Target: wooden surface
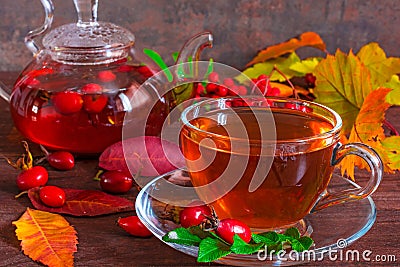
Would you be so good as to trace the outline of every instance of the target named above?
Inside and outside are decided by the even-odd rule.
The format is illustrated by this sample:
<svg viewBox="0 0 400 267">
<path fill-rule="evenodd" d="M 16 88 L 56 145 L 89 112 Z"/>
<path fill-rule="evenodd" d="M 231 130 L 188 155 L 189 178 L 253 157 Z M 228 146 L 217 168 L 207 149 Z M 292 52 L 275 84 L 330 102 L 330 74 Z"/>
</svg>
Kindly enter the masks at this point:
<svg viewBox="0 0 400 267">
<path fill-rule="evenodd" d="M 154 237 L 142 239 L 130 236 L 117 227 L 115 223 L 118 217 L 132 215 L 133 212 L 122 213 L 92 218 L 83 218 L 68 216 L 64 216 L 75 228 L 78 233 L 78 251 L 75 255 L 75 266 L 194 266 L 198 265 L 195 259 L 171 248 Z M 360 266 L 365 265 L 398 266 L 400 262 L 400 245 L 399 241 L 400 227 L 400 174 L 385 175 L 380 187 L 373 196 L 378 212 L 376 222 L 368 233 L 349 247 L 360 251 L 371 250 L 373 255 L 396 255 L 397 262 L 374 263 L 349 261 L 327 261 L 307 264 L 307 266 L 319 265 L 340 266 Z M 5 160 L 0 159 L 0 266 L 40 266 L 22 253 L 19 242 L 15 234 L 15 228 L 11 223 L 20 217 L 27 207 L 32 207 L 26 195 L 15 200 L 14 196 L 19 192 L 15 182 L 17 171 L 10 167 Z M 96 159 L 78 159 L 75 167 L 72 171 L 61 172 L 50 169 L 50 177 L 49 184 L 57 185 L 68 188 L 89 189 L 99 189 L 98 184 L 92 179 L 96 171 L 97 163 Z M 14 128 L 10 117 L 8 104 L 4 100 L 0 100 L 0 155 L 14 159 L 23 152 L 20 143 L 23 139 Z M 0 80 L 8 85 L 12 84 L 16 77 L 17 73 L 0 73 Z M 391 113 L 390 118 L 398 129 L 400 129 L 400 120 L 398 110 Z M 344 224 L 352 214 L 337 214 L 337 221 L 338 225 Z M 133 190 L 125 196 L 134 202 L 137 192 Z M 32 144 L 33 153 L 39 153 L 37 145 Z"/>
</svg>

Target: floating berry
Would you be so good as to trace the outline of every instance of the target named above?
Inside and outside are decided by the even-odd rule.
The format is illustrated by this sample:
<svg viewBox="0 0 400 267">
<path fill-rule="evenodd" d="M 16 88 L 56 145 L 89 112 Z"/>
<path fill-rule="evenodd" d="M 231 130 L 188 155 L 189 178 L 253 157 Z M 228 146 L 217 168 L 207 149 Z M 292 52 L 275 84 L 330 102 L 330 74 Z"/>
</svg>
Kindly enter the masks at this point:
<svg viewBox="0 0 400 267">
<path fill-rule="evenodd" d="M 114 81 L 116 78 L 116 76 L 113 72 L 109 70 L 104 70 L 106 71 L 101 71 L 98 73 L 98 77 L 101 82 L 105 82 L 105 83 Z"/>
<path fill-rule="evenodd" d="M 152 234 L 140 220 L 137 216 L 127 216 L 129 217 L 120 218 L 117 220 L 117 224 L 128 233 L 134 236 L 141 237 L 148 237 L 152 236 Z"/>
<path fill-rule="evenodd" d="M 102 94 L 103 88 L 99 84 L 93 83 L 89 83 L 82 87 L 81 91 L 86 94 L 83 97 L 83 106 L 86 112 L 91 113 L 100 113 L 104 108 L 107 104 L 108 100 L 108 98 L 106 95 Z"/>
<path fill-rule="evenodd" d="M 53 103 L 56 111 L 62 114 L 67 115 L 75 113 L 81 110 L 83 103 L 82 97 L 79 93 L 70 91 L 62 91 L 64 92 L 59 92 L 54 94 L 52 98 Z"/>
<path fill-rule="evenodd" d="M 50 207 L 60 207 L 64 205 L 66 198 L 65 192 L 62 188 L 55 186 L 45 186 L 41 188 L 40 187 L 39 196 L 41 201 L 46 205 Z"/>
<path fill-rule="evenodd" d="M 81 90 L 83 93 L 88 94 L 97 94 L 102 92 L 103 90 L 102 86 L 98 84 L 94 83 L 90 83 L 85 85 L 84 85 Z"/>
<path fill-rule="evenodd" d="M 190 206 L 186 207 L 181 211 L 179 216 L 182 227 L 188 228 L 188 227 L 200 225 L 203 221 L 207 219 L 207 217 L 211 217 L 212 213 L 210 207 L 206 205 L 202 202 L 195 202 L 190 204 Z"/>
<path fill-rule="evenodd" d="M 208 77 L 208 80 L 212 83 L 217 83 L 219 80 L 219 74 L 216 72 L 211 72 Z"/>
<path fill-rule="evenodd" d="M 231 244 L 233 243 L 233 238 L 235 234 L 236 234 L 243 239 L 246 243 L 250 242 L 251 238 L 251 231 L 249 227 L 244 223 L 238 220 L 234 219 L 227 218 L 220 221 L 218 223 L 217 229 L 215 230 L 217 235 L 227 242 Z"/>
<path fill-rule="evenodd" d="M 132 187 L 133 185 L 133 178 L 129 175 L 124 172 L 116 170 L 111 170 L 113 171 L 107 171 L 101 174 L 100 177 L 100 186 L 102 190 L 111 193 L 125 193 L 129 191 Z"/>
</svg>

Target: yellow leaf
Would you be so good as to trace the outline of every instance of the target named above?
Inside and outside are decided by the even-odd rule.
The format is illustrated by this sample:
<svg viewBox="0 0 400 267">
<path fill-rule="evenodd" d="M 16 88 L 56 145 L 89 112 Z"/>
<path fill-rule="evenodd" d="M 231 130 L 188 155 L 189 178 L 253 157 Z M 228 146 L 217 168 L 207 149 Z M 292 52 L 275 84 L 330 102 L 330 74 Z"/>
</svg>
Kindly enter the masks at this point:
<svg viewBox="0 0 400 267">
<path fill-rule="evenodd" d="M 301 47 L 308 46 L 314 47 L 323 51 L 327 50 L 326 49 L 326 45 L 318 34 L 314 32 L 305 32 L 298 37 L 300 38 L 293 38 L 286 42 L 272 46 L 268 47 L 257 54 L 246 66 L 247 67 L 253 65 L 257 63 L 263 62 L 269 59 L 278 57 L 285 54 L 293 52 Z"/>
<path fill-rule="evenodd" d="M 335 110 L 343 118 L 343 128 L 344 134 L 348 134 L 352 127 L 365 98 L 374 88 L 371 86 L 369 69 L 362 64 L 360 60 L 350 51 L 348 55 L 345 54 L 338 49 L 335 55 L 329 55 L 316 66 L 314 74 L 316 77 L 316 86 L 313 91 L 316 97 L 316 101 Z"/>
<path fill-rule="evenodd" d="M 24 253 L 32 259 L 48 266 L 73 266 L 73 255 L 77 250 L 76 244 L 78 243 L 75 229 L 60 215 L 28 208 L 25 212 L 18 220 L 13 222 L 16 227 L 16 233 L 18 240 L 21 240 L 21 246 Z"/>
<path fill-rule="evenodd" d="M 391 105 L 385 101 L 387 94 L 391 92 L 393 89 L 385 88 L 379 88 L 379 89 L 372 91 L 366 98 L 355 121 L 347 142 L 362 142 L 374 148 L 381 158 L 386 172 L 392 172 L 400 168 L 400 163 L 394 161 L 399 159 L 400 149 L 400 137 L 386 137 L 382 126 L 385 119 L 385 113 Z M 361 168 L 367 168 L 368 165 L 359 157 L 351 156 L 346 156 L 340 164 L 342 174 L 346 172 L 348 176 L 354 178 L 354 166 Z"/>
<path fill-rule="evenodd" d="M 270 82 L 271 89 L 272 88 L 274 87 L 279 88 L 280 92 L 280 97 L 287 97 L 293 95 L 293 89 L 291 87 L 281 83 L 274 82 Z"/>
</svg>

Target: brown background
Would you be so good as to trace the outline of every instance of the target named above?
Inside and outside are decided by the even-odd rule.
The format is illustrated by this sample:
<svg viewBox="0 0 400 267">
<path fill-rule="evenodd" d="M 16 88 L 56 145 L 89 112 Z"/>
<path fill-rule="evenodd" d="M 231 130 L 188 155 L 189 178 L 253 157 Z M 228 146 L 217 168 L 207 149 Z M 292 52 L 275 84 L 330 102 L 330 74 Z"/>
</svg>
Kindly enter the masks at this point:
<svg viewBox="0 0 400 267">
<path fill-rule="evenodd" d="M 399 20 L 400 6 L 397 0 L 246 0 L 176 0 L 172 1 L 158 0 L 100 0 L 99 19 L 123 26 L 135 33 L 138 42 L 141 46 L 153 48 L 167 58 L 173 52 L 179 50 L 184 41 L 196 33 L 205 30 L 211 30 L 214 35 L 214 48 L 204 54 L 204 58 L 212 57 L 217 61 L 228 64 L 240 69 L 261 49 L 267 46 L 281 42 L 307 31 L 316 31 L 327 44 L 328 51 L 333 53 L 338 47 L 347 52 L 351 47 L 356 51 L 363 45 L 371 41 L 379 42 L 389 56 L 400 56 Z M 0 71 L 20 71 L 32 57 L 22 41 L 28 31 L 41 25 L 44 14 L 39 0 L 1 0 L 0 15 Z M 75 22 L 77 17 L 72 0 L 54 0 L 55 12 L 54 26 Z M 313 50 L 303 49 L 300 53 L 304 56 L 317 53 Z"/>
</svg>

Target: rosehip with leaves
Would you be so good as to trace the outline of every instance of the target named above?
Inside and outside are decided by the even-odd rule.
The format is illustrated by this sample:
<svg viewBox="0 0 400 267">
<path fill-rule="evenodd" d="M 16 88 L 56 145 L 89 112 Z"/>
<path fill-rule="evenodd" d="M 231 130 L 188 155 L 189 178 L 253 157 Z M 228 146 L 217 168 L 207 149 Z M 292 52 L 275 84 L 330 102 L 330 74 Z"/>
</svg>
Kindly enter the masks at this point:
<svg viewBox="0 0 400 267">
<path fill-rule="evenodd" d="M 33 166 L 33 158 L 31 153 L 27 141 L 22 141 L 25 151 L 22 157 L 18 159 L 15 163 L 12 162 L 8 159 L 6 159 L 9 164 L 16 169 L 23 170 L 18 175 L 16 181 L 17 186 L 21 191 L 25 191 L 32 188 L 45 185 L 48 180 L 48 172 L 44 167 L 40 166 Z"/>
<path fill-rule="evenodd" d="M 140 220 L 138 216 L 129 216 L 127 217 L 119 218 L 117 221 L 118 226 L 119 226 L 131 235 L 138 237 L 148 237 L 152 236 L 152 234 L 147 228 Z"/>
<path fill-rule="evenodd" d="M 244 223 L 238 220 L 234 219 L 227 218 L 220 221 L 219 222 L 216 230 L 215 230 L 217 235 L 227 242 L 231 244 L 233 243 L 233 238 L 236 233 L 241 239 L 247 243 L 250 242 L 251 238 L 251 231 L 249 227 Z"/>
<path fill-rule="evenodd" d="M 65 192 L 62 188 L 55 186 L 45 186 L 41 188 L 40 187 L 39 196 L 41 201 L 46 205 L 50 207 L 59 207 L 63 206 L 66 200 L 66 197 Z"/>
</svg>

